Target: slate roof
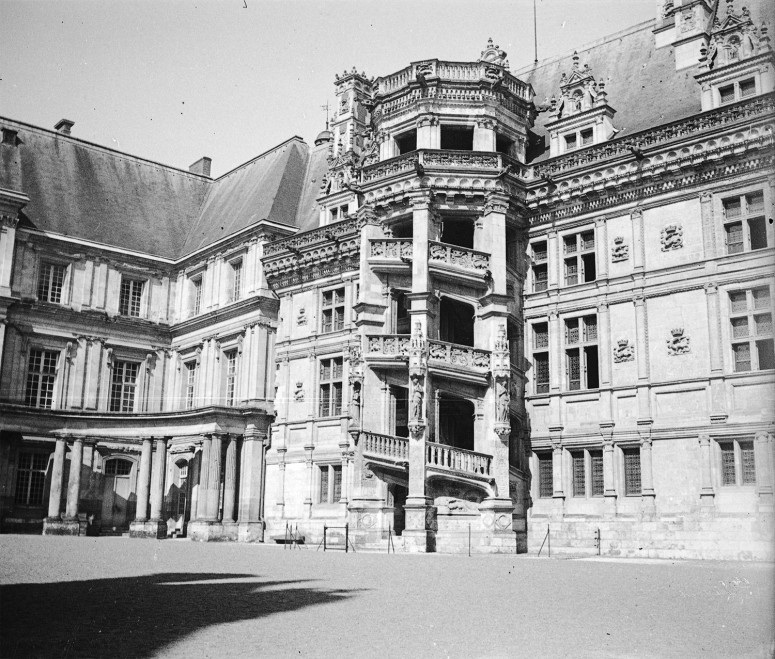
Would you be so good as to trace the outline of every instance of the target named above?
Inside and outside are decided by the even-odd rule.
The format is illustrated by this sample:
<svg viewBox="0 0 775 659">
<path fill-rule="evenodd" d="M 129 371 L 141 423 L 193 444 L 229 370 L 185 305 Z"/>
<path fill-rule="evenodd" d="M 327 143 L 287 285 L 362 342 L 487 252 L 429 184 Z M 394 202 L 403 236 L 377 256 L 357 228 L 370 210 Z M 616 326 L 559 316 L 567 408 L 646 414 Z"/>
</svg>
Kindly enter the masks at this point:
<svg viewBox="0 0 775 659">
<path fill-rule="evenodd" d="M 315 162 L 314 173 L 320 168 L 320 156 L 310 159 L 310 148 L 299 137 L 294 137 L 215 180 L 113 150 L 56 132 L 0 117 L 0 126 L 18 131 L 18 146 L 2 145 L 0 163 L 0 188 L 25 192 L 31 199 L 22 212 L 21 225 L 175 260 L 263 219 L 295 226 L 301 200 L 313 207 L 316 194 L 306 194 L 305 176 L 311 161 Z M 309 208 L 301 215 L 307 224 L 314 213 Z"/>
</svg>

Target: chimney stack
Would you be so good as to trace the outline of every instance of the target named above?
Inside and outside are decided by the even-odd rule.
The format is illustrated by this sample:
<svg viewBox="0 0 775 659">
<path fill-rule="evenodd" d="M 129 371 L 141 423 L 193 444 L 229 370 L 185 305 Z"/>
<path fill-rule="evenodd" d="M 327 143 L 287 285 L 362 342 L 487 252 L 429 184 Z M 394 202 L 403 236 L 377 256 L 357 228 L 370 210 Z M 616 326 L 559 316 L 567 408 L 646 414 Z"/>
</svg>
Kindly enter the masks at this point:
<svg viewBox="0 0 775 659">
<path fill-rule="evenodd" d="M 189 171 L 192 173 L 204 176 L 209 178 L 210 176 L 212 159 L 208 157 L 202 157 L 196 162 L 189 166 Z"/>
<path fill-rule="evenodd" d="M 72 127 L 74 126 L 74 122 L 70 120 L 63 118 L 54 126 L 55 130 L 64 135 L 70 135 Z"/>
</svg>

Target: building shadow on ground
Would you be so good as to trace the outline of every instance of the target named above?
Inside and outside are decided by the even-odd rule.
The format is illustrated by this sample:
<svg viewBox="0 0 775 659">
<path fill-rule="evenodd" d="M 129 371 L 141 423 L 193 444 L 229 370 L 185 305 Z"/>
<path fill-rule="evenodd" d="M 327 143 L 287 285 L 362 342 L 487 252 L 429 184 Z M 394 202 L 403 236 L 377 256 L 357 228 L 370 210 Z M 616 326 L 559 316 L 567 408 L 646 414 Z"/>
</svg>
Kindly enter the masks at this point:
<svg viewBox="0 0 775 659">
<path fill-rule="evenodd" d="M 275 581 L 258 581 L 257 575 L 212 573 L 164 573 L 152 575 L 39 584 L 17 584 L 0 586 L 0 657 L 128 657 L 149 656 L 195 632 L 212 625 L 255 619 L 270 615 L 343 600 L 358 591 L 328 590 L 303 585 L 303 580 Z"/>
</svg>

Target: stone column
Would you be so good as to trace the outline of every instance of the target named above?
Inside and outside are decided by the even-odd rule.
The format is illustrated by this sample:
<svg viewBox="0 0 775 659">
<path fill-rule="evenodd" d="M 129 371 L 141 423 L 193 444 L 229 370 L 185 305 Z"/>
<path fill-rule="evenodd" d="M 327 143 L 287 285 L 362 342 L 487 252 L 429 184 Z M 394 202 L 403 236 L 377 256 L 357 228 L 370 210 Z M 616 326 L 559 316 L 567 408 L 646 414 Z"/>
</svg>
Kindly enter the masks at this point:
<svg viewBox="0 0 775 659">
<path fill-rule="evenodd" d="M 609 268 L 609 251 L 607 233 L 606 216 L 600 216 L 595 219 L 596 267 L 597 265 L 596 278 L 598 281 L 607 279 Z"/>
<path fill-rule="evenodd" d="M 227 444 L 224 483 L 223 523 L 235 523 L 235 517 L 236 484 L 237 472 L 237 436 L 233 434 L 228 436 Z"/>
<path fill-rule="evenodd" d="M 599 405 L 600 415 L 600 423 L 605 425 L 613 422 L 612 369 L 612 344 L 609 304 L 602 300 L 597 307 L 598 319 L 599 339 L 600 381 L 600 401 Z"/>
<path fill-rule="evenodd" d="M 651 422 L 650 379 L 649 354 L 647 315 L 645 299 L 642 293 L 636 292 L 634 296 L 636 331 L 637 337 L 636 352 L 637 374 L 638 422 Z"/>
<path fill-rule="evenodd" d="M 617 493 L 615 483 L 614 456 L 614 445 L 612 437 L 610 433 L 605 433 L 603 439 L 604 498 L 604 509 L 606 516 L 614 516 L 616 513 Z"/>
<path fill-rule="evenodd" d="M 478 119 L 475 124 L 473 134 L 473 151 L 481 151 L 496 152 L 496 143 L 495 122 L 489 119 Z"/>
<path fill-rule="evenodd" d="M 642 514 L 645 519 L 653 519 L 656 513 L 655 504 L 655 493 L 653 485 L 652 458 L 652 441 L 649 430 L 649 436 L 642 436 L 640 442 L 641 482 Z"/>
<path fill-rule="evenodd" d="M 83 438 L 76 437 L 71 448 L 70 459 L 70 468 L 67 493 L 66 512 L 65 520 L 77 520 L 80 496 L 81 470 L 83 458 Z"/>
<path fill-rule="evenodd" d="M 209 484 L 209 477 L 211 446 L 211 435 L 205 434 L 202 440 L 202 450 L 200 456 L 200 465 L 199 484 L 198 499 L 196 515 L 196 521 L 207 519 L 207 503 Z"/>
<path fill-rule="evenodd" d="M 701 219 L 702 223 L 702 232 L 704 257 L 708 259 L 717 257 L 716 250 L 716 240 L 713 208 L 712 201 L 713 197 L 710 191 L 704 190 L 699 195 Z"/>
<path fill-rule="evenodd" d="M 707 434 L 703 434 L 698 437 L 700 448 L 701 483 L 700 498 L 701 510 L 706 513 L 712 512 L 715 502 L 715 494 L 713 486 L 712 477 L 711 437 Z"/>
<path fill-rule="evenodd" d="M 553 508 L 552 515 L 555 517 L 562 517 L 564 513 L 564 500 L 565 500 L 562 463 L 563 459 L 563 452 L 561 438 L 559 435 L 555 434 L 551 439 L 553 449 L 552 454 L 553 499 Z"/>
<path fill-rule="evenodd" d="M 755 459 L 758 502 L 758 511 L 772 513 L 773 509 L 773 496 L 772 455 L 773 435 L 765 432 L 759 432 L 755 434 L 754 455 Z"/>
<path fill-rule="evenodd" d="M 137 485 L 136 522 L 146 522 L 148 518 L 149 492 L 151 475 L 153 440 L 152 438 L 143 438 L 142 442 L 141 455 Z M 130 536 L 132 532 L 130 528 Z"/>
<path fill-rule="evenodd" d="M 645 254 L 644 231 L 643 213 L 642 209 L 636 208 L 631 213 L 631 223 L 633 231 L 633 268 L 635 272 L 643 272 L 645 265 Z"/>
<path fill-rule="evenodd" d="M 550 230 L 547 234 L 547 283 L 548 289 L 556 288 L 559 286 L 562 258 L 560 251 L 560 247 L 556 230 Z"/>
<path fill-rule="evenodd" d="M 66 439 L 62 437 L 57 437 L 52 468 L 48 508 L 48 515 L 44 520 L 43 535 L 57 535 L 63 533 L 63 523 L 60 512 L 61 508 L 62 487 L 65 455 L 66 449 Z"/>
<path fill-rule="evenodd" d="M 221 477 L 222 439 L 222 434 L 214 433 L 211 439 L 211 444 L 208 479 L 207 499 L 207 521 L 219 522 L 219 512 Z"/>
<path fill-rule="evenodd" d="M 268 441 L 267 433 L 268 429 L 268 418 L 258 415 L 248 415 L 243 440 L 242 460 L 239 466 L 240 472 L 240 495 L 238 505 L 238 540 L 245 542 L 258 542 L 264 540 L 264 519 L 263 521 L 265 459 Z"/>
<path fill-rule="evenodd" d="M 727 417 L 726 404 L 726 395 L 724 379 L 723 360 L 724 346 L 722 340 L 718 284 L 709 281 L 705 286 L 709 334 L 709 354 L 711 398 L 711 407 L 710 414 L 712 422 L 720 423 L 726 421 Z"/>
</svg>

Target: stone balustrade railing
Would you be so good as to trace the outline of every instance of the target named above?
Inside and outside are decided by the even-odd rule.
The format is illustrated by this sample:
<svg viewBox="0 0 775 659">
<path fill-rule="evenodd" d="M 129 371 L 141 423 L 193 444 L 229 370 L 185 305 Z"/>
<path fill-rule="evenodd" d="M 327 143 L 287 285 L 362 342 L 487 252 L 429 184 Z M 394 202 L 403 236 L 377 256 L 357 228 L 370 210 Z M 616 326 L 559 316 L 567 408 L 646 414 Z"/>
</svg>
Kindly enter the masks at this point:
<svg viewBox="0 0 775 659">
<path fill-rule="evenodd" d="M 411 335 L 389 334 L 380 334 L 378 335 L 366 335 L 366 356 L 370 356 L 375 355 L 407 358 L 409 354 Z"/>
<path fill-rule="evenodd" d="M 490 370 L 491 356 L 490 351 L 470 347 L 462 345 L 432 340 L 428 341 L 428 357 L 429 361 L 439 361 L 454 365 L 484 370 Z"/>
<path fill-rule="evenodd" d="M 370 432 L 363 432 L 361 438 L 364 455 L 369 455 L 383 457 L 395 461 L 408 461 L 409 455 L 408 440 L 404 438 Z"/>
<path fill-rule="evenodd" d="M 426 442 L 426 466 L 447 471 L 488 478 L 491 477 L 492 457 L 488 455 L 432 442 Z"/>
<path fill-rule="evenodd" d="M 370 240 L 369 258 L 400 260 L 408 260 L 412 258 L 412 240 L 403 238 L 389 238 L 387 239 L 374 239 Z"/>
<path fill-rule="evenodd" d="M 424 168 L 430 169 L 453 170 L 457 169 L 474 170 L 496 174 L 500 172 L 509 164 L 511 173 L 517 176 L 526 177 L 528 169 L 510 157 L 497 152 L 420 149 L 364 167 L 361 171 L 361 179 L 363 183 L 384 178 L 409 171 L 414 171 L 417 162 Z"/>
<path fill-rule="evenodd" d="M 473 270 L 483 274 L 490 269 L 490 255 L 486 253 L 449 244 L 433 241 L 429 241 L 429 262 L 438 262 Z"/>
</svg>

